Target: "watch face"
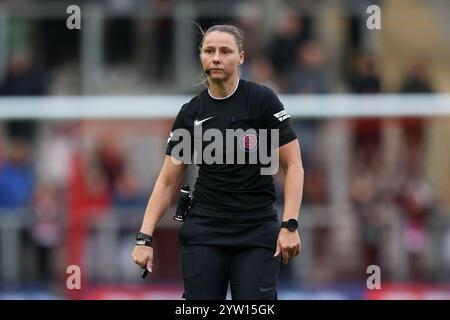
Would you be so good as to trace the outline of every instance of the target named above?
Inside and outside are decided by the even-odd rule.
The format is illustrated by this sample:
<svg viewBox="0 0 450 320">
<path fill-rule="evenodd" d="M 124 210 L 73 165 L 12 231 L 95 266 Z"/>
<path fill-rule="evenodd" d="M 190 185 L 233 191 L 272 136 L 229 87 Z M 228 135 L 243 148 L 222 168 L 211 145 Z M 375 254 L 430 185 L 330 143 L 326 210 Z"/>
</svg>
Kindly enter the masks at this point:
<svg viewBox="0 0 450 320">
<path fill-rule="evenodd" d="M 287 226 L 290 231 L 294 231 L 297 230 L 298 226 L 298 222 L 294 219 L 289 219 L 291 220 L 288 220 Z"/>
</svg>

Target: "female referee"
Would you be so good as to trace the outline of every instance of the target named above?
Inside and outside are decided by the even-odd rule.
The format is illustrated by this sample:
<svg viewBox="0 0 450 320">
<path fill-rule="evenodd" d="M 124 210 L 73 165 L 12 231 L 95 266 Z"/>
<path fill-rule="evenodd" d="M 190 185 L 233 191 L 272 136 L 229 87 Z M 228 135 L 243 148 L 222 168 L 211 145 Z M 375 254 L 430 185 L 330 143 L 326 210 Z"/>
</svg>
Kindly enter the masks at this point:
<svg viewBox="0 0 450 320">
<path fill-rule="evenodd" d="M 240 79 L 240 65 L 244 62 L 243 32 L 233 25 L 214 25 L 204 33 L 200 46 L 200 60 L 207 82 L 207 88 L 182 107 L 174 122 L 168 144 L 164 163 L 148 203 L 132 255 L 134 262 L 152 272 L 153 260 L 152 235 L 158 222 L 169 207 L 173 194 L 179 186 L 188 163 L 177 161 L 171 150 L 178 144 L 171 136 L 174 131 L 181 128 L 193 132 L 200 123 L 204 130 L 215 128 L 225 133 L 226 129 L 278 129 L 279 137 L 277 152 L 280 166 L 285 174 L 284 191 L 284 208 L 281 224 L 274 206 L 275 194 L 272 175 L 261 175 L 261 164 L 241 163 L 200 163 L 198 177 L 196 181 L 193 196 L 195 202 L 180 230 L 182 267 L 184 283 L 184 298 L 225 300 L 229 285 L 233 300 L 277 299 L 277 282 L 281 259 L 285 265 L 289 259 L 299 254 L 301 246 L 297 223 L 302 199 L 304 173 L 301 160 L 299 143 L 282 104 L 272 90 L 264 86 Z M 247 154 L 259 147 L 256 135 L 240 136 L 241 144 L 237 143 L 236 148 L 243 148 Z"/>
</svg>

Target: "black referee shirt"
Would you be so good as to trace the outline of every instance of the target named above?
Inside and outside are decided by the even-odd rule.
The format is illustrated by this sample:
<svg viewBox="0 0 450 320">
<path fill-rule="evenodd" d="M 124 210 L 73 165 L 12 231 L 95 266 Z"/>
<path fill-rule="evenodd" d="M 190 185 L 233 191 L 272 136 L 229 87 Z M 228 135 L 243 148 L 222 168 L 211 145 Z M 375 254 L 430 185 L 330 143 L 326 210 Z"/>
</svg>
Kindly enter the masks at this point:
<svg viewBox="0 0 450 320">
<path fill-rule="evenodd" d="M 235 92 L 226 98 L 218 99 L 211 97 L 207 88 L 189 102 L 183 105 L 174 122 L 168 142 L 166 154 L 173 156 L 172 150 L 182 139 L 175 140 L 173 133 L 178 129 L 185 129 L 190 132 L 192 145 L 191 154 L 192 159 L 194 139 L 199 139 L 198 135 L 194 136 L 194 128 L 197 124 L 202 126 L 202 133 L 211 128 L 219 129 L 223 134 L 224 148 L 226 147 L 225 136 L 226 129 L 241 129 L 247 132 L 240 136 L 236 136 L 234 145 L 235 151 L 239 148 L 246 153 L 257 152 L 259 147 L 259 135 L 248 134 L 248 129 L 253 129 L 258 133 L 260 129 L 279 129 L 279 147 L 297 138 L 282 104 L 274 92 L 265 86 L 241 79 Z M 191 163 L 196 163 L 199 167 L 199 173 L 194 187 L 195 212 L 210 216 L 239 217 L 259 217 L 274 215 L 275 192 L 272 175 L 262 175 L 260 170 L 263 165 L 259 161 L 255 164 L 243 163 L 226 164 L 224 154 L 223 163 L 198 164 L 194 158 Z M 202 152 L 206 148 L 211 141 L 201 141 Z"/>
</svg>

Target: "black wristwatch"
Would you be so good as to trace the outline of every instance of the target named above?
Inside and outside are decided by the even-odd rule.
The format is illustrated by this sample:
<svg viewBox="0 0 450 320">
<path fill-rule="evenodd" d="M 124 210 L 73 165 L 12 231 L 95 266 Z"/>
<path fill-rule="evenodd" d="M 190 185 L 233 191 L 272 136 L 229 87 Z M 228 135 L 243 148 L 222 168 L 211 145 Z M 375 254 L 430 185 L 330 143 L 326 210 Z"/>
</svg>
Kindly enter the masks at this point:
<svg viewBox="0 0 450 320">
<path fill-rule="evenodd" d="M 152 247 L 152 245 L 153 237 L 147 234 L 140 232 L 139 231 L 136 235 L 136 245 L 140 245 Z"/>
<path fill-rule="evenodd" d="M 290 231 L 294 231 L 298 229 L 298 221 L 295 219 L 290 219 L 286 221 L 283 221 L 281 224 L 281 228 L 286 228 Z"/>
</svg>

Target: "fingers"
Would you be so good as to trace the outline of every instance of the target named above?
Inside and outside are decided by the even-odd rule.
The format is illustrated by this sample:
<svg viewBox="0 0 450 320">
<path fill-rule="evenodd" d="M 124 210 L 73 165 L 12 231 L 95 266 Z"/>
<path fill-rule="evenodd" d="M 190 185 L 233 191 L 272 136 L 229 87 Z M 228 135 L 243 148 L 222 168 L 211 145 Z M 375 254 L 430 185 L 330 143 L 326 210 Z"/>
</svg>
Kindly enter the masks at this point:
<svg viewBox="0 0 450 320">
<path fill-rule="evenodd" d="M 300 247 L 301 246 L 297 245 L 293 247 L 289 247 L 283 248 L 281 249 L 282 255 L 282 259 L 284 264 L 287 265 L 290 258 L 297 256 L 300 252 Z M 277 246 L 277 253 L 279 249 Z"/>
<path fill-rule="evenodd" d="M 133 262 L 142 267 L 145 265 L 145 261 L 141 258 L 139 257 L 141 256 L 137 255 L 136 250 L 136 248 L 133 252 L 132 256 Z"/>
<path fill-rule="evenodd" d="M 274 257 L 276 257 L 280 254 L 281 250 L 281 247 L 279 243 L 277 241 L 276 251 L 274 255 Z"/>
<path fill-rule="evenodd" d="M 151 251 L 147 252 L 146 253 L 147 249 L 143 251 L 144 248 L 137 247 L 133 252 L 132 257 L 133 261 L 142 268 L 147 268 L 148 272 L 152 272 L 153 260 L 153 256 Z"/>
<path fill-rule="evenodd" d="M 295 246 L 292 250 L 291 257 L 298 256 L 300 253 L 300 246 L 299 245 Z"/>
<path fill-rule="evenodd" d="M 152 271 L 152 267 L 153 265 L 152 260 L 148 259 L 146 265 L 147 270 L 151 273 Z"/>
<path fill-rule="evenodd" d="M 293 252 L 292 256 L 297 256 L 299 255 L 301 250 L 300 245 L 296 245 L 293 250 Z"/>
<path fill-rule="evenodd" d="M 143 268 L 144 267 L 147 265 L 148 261 L 147 259 L 142 259 L 135 257 L 133 257 L 133 261 L 139 266 Z"/>
<path fill-rule="evenodd" d="M 284 249 L 283 251 L 282 249 L 282 259 L 284 264 L 287 265 L 288 262 L 290 257 L 289 254 L 288 250 Z"/>
<path fill-rule="evenodd" d="M 138 260 L 134 262 L 142 268 L 146 268 L 149 272 L 153 272 L 152 271 L 153 264 L 151 259 L 148 259 L 144 260 Z"/>
</svg>

